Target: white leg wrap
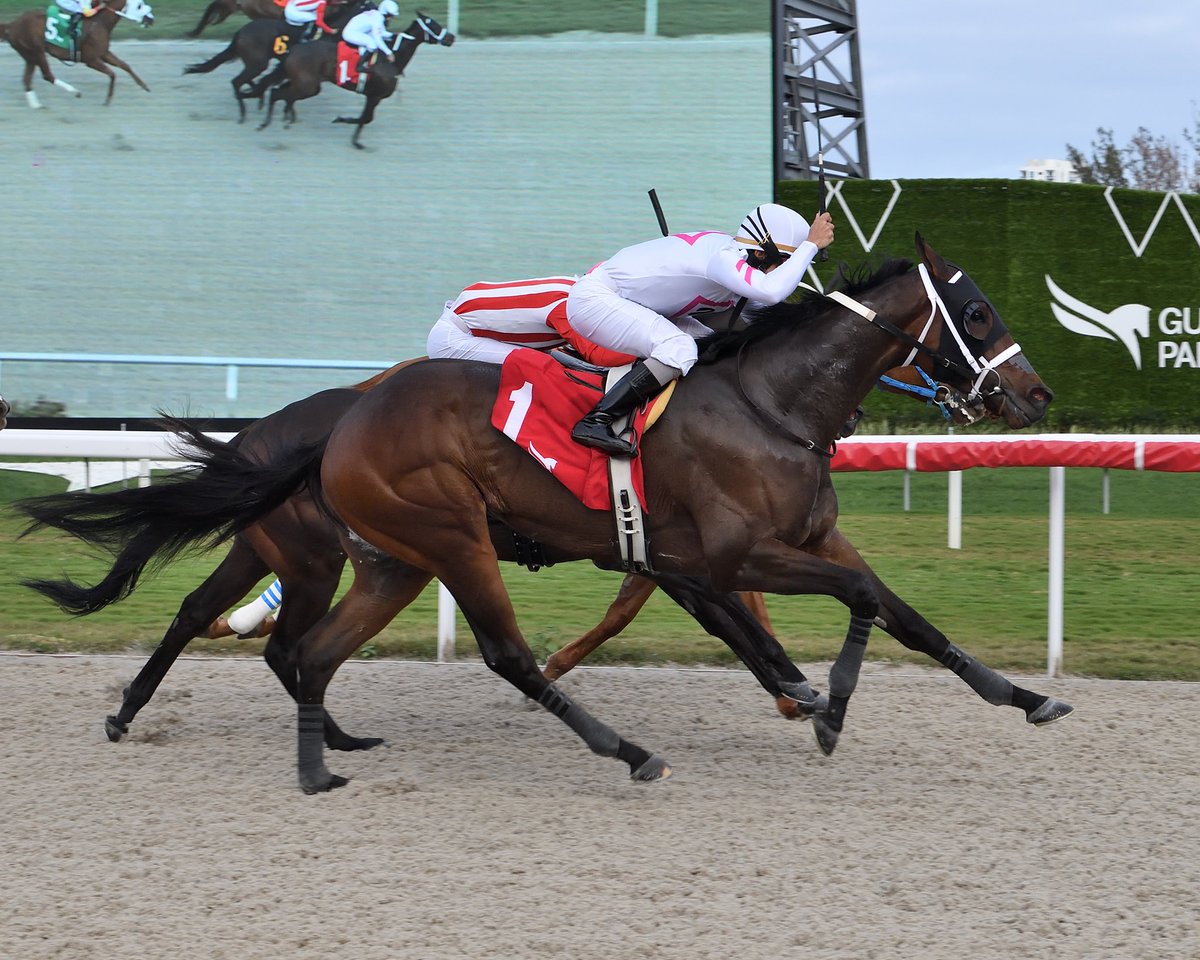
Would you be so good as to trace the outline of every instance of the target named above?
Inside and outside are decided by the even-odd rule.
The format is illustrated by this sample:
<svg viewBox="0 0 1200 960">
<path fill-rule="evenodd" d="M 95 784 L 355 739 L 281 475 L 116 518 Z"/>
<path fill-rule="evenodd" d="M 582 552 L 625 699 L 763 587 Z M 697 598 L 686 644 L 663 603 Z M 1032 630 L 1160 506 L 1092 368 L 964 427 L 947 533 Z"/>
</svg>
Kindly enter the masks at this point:
<svg viewBox="0 0 1200 960">
<path fill-rule="evenodd" d="M 77 96 L 77 97 L 81 95 L 79 90 L 78 90 L 68 83 L 57 77 L 54 81 L 54 85 L 71 93 Z"/>
<path fill-rule="evenodd" d="M 255 600 L 231 614 L 228 618 L 229 626 L 239 635 L 246 634 L 252 631 L 264 620 L 267 615 L 280 606 L 282 599 L 281 585 L 277 579 L 266 591 Z"/>
<path fill-rule="evenodd" d="M 34 109 L 40 109 L 42 106 L 35 92 L 31 90 L 25 92 L 29 106 Z"/>
</svg>

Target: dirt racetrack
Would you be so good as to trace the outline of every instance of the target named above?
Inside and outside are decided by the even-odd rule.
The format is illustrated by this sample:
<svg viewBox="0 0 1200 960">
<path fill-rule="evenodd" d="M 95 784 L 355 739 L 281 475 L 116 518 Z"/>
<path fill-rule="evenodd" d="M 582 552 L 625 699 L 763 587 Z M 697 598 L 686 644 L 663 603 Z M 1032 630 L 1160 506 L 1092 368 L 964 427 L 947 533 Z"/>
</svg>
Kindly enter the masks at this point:
<svg viewBox="0 0 1200 960">
<path fill-rule="evenodd" d="M 260 661 L 183 660 L 119 745 L 107 742 L 101 726 L 141 659 L 26 656 L 0 654 L 0 688 L 8 724 L 0 880 L 2 955 L 23 960 L 158 960 L 353 957 L 359 960 L 501 958 L 751 960 L 789 955 L 838 960 L 982 960 L 986 958 L 1154 960 L 1198 957 L 1200 702 L 1194 685 L 1031 679 L 1026 684 L 1074 703 L 1076 716 L 1038 731 L 1014 711 L 988 707 L 946 672 L 867 667 L 836 756 L 821 758 L 806 724 L 784 722 L 745 671 L 585 668 L 564 681 L 602 720 L 671 761 L 676 775 L 664 784 L 634 785 L 618 762 L 595 757 L 563 726 L 476 663 L 351 662 L 334 682 L 328 706 L 350 732 L 385 736 L 388 745 L 365 754 L 330 756 L 330 768 L 352 778 L 346 789 L 305 797 L 294 784 L 294 710 Z M 824 665 L 807 671 L 824 686 Z"/>
</svg>

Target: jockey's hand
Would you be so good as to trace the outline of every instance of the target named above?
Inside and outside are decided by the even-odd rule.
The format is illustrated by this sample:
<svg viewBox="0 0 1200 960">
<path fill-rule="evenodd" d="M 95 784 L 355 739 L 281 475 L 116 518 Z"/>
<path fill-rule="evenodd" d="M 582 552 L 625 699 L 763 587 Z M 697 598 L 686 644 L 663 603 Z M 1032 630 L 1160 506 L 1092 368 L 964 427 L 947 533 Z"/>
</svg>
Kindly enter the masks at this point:
<svg viewBox="0 0 1200 960">
<path fill-rule="evenodd" d="M 813 221 L 809 231 L 808 240 L 821 249 L 828 247 L 834 240 L 834 224 L 828 211 L 817 215 Z"/>
</svg>

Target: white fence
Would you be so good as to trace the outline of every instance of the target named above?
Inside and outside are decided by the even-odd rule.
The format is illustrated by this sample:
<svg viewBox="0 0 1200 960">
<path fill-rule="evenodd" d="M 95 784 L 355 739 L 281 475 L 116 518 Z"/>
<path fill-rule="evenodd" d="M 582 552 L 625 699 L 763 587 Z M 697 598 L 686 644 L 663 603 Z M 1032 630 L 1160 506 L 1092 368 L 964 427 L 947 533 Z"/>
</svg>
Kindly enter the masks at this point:
<svg viewBox="0 0 1200 960">
<path fill-rule="evenodd" d="M 858 437 L 842 441 L 833 468 L 839 471 L 905 470 L 906 489 L 911 471 L 937 471 L 949 473 L 949 548 L 961 549 L 961 469 L 979 466 L 1036 466 L 1050 469 L 1047 674 L 1053 677 L 1062 671 L 1065 529 L 1065 470 L 1067 466 L 1191 472 L 1200 472 L 1200 436 L 1056 435 Z M 156 431 L 8 430 L 0 431 L 0 459 L 15 457 L 45 457 L 138 462 L 139 483 L 149 483 L 151 464 L 179 462 L 173 448 L 174 434 Z M 449 593 L 439 584 L 438 623 L 438 660 L 453 656 L 455 641 L 455 604 Z M 227 440 L 232 434 L 214 432 L 212 436 Z M 45 472 L 58 472 L 50 465 L 44 465 Z"/>
</svg>

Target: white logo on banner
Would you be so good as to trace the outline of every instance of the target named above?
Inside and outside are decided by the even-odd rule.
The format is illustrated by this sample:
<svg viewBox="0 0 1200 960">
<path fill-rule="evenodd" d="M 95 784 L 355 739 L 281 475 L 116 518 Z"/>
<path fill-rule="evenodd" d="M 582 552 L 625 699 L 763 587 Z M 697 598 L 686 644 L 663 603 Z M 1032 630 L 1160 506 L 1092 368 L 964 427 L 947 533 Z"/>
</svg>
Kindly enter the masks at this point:
<svg viewBox="0 0 1200 960">
<path fill-rule="evenodd" d="M 1151 308 L 1143 304 L 1125 304 L 1109 312 L 1092 306 L 1066 293 L 1046 274 L 1045 281 L 1054 301 L 1050 304 L 1052 312 L 1061 325 L 1073 333 L 1117 341 L 1126 347 L 1137 369 L 1142 369 L 1141 340 L 1150 337 Z M 1200 342 L 1159 338 L 1157 342 L 1156 360 L 1159 368 L 1200 368 Z M 1200 310 L 1194 318 L 1192 308 L 1169 306 L 1157 312 L 1157 331 L 1165 337 L 1200 336 Z"/>
<path fill-rule="evenodd" d="M 900 184 L 892 179 L 893 194 L 869 239 L 865 237 L 847 202 L 841 195 L 841 189 L 846 180 L 836 180 L 828 190 L 827 199 L 827 205 L 832 199 L 836 198 L 865 252 L 870 252 L 885 226 L 902 192 Z"/>
<path fill-rule="evenodd" d="M 1136 257 L 1141 257 L 1159 224 L 1170 202 L 1174 200 L 1198 247 L 1200 247 L 1200 232 L 1177 192 L 1166 192 L 1150 224 L 1140 242 L 1136 241 L 1124 218 L 1112 197 L 1113 187 L 1109 186 L 1104 193 L 1104 197 L 1110 208 L 1117 223 Z"/>
</svg>

